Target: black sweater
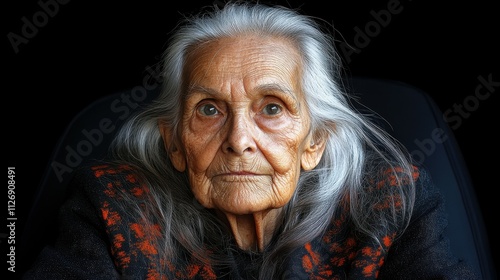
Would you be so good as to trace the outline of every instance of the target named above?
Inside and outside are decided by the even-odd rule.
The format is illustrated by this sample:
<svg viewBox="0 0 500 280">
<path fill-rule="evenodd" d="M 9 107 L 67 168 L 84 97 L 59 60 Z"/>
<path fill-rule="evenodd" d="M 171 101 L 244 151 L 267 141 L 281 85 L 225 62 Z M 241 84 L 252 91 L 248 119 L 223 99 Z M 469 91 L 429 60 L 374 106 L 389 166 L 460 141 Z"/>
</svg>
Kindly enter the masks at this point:
<svg viewBox="0 0 500 280">
<path fill-rule="evenodd" d="M 255 257 L 233 249 L 233 265 L 221 267 L 202 263 L 188 256 L 185 261 L 161 260 L 165 267 L 162 271 L 165 276 L 160 278 L 158 263 L 154 261 L 158 252 L 146 235 L 160 231 L 156 228 L 145 228 L 140 221 L 125 221 L 126 214 L 118 204 L 116 190 L 126 191 L 139 199 L 143 198 L 148 189 L 145 185 L 141 184 L 129 166 L 114 167 L 102 165 L 89 168 L 77 175 L 71 186 L 71 196 L 60 210 L 59 225 L 59 235 L 55 244 L 44 249 L 31 269 L 24 275 L 24 279 L 93 279 L 250 279 L 247 269 Z M 380 236 L 384 244 L 378 245 L 352 230 L 348 222 L 348 211 L 340 211 L 325 234 L 312 240 L 294 251 L 284 263 L 285 267 L 281 272 L 285 279 L 478 279 L 468 265 L 451 254 L 447 238 L 442 234 L 447 224 L 443 200 L 424 170 L 415 169 L 414 178 L 417 182 L 417 193 L 415 206 L 410 225 L 400 237 L 401 229 L 393 229 Z M 388 174 L 384 180 L 373 182 L 373 192 L 394 187 L 393 174 Z M 383 201 L 373 207 L 373 211 L 383 211 L 386 206 Z"/>
</svg>

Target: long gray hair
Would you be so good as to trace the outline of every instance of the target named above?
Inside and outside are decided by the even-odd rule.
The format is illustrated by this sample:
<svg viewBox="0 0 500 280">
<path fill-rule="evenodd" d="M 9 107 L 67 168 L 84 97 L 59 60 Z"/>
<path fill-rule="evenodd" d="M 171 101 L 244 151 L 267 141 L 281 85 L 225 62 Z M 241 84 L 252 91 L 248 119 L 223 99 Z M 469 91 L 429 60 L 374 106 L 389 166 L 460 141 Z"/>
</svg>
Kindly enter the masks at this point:
<svg viewBox="0 0 500 280">
<path fill-rule="evenodd" d="M 191 47 L 223 37 L 234 37 L 246 32 L 289 39 L 299 49 L 304 69 L 301 83 L 312 122 L 311 129 L 315 136 L 327 140 L 326 149 L 318 166 L 312 171 L 302 171 L 296 191 L 280 217 L 278 231 L 263 255 L 260 270 L 261 277 L 279 274 L 288 254 L 298 247 L 324 233 L 339 207 L 347 207 L 349 215 L 348 220 L 358 232 L 377 242 L 384 231 L 407 226 L 413 207 L 414 188 L 412 180 L 404 180 L 411 176 L 412 168 L 408 155 L 398 143 L 352 107 L 341 81 L 342 74 L 341 62 L 335 49 L 333 36 L 315 19 L 284 7 L 241 2 L 226 3 L 223 8 L 214 7 L 211 11 L 186 18 L 173 35 L 163 57 L 163 81 L 161 94 L 148 108 L 131 118 L 122 128 L 113 144 L 114 157 L 118 160 L 133 165 L 141 172 L 151 191 L 150 200 L 144 209 L 134 197 L 127 200 L 124 207 L 131 210 L 131 219 L 141 218 L 161 225 L 163 236 L 157 241 L 163 258 L 174 261 L 182 251 L 196 255 L 203 261 L 224 263 L 224 251 L 215 257 L 203 256 L 203 249 L 207 244 L 218 247 L 229 246 L 229 233 L 213 214 L 197 203 L 190 190 L 185 174 L 176 171 L 171 164 L 158 128 L 158 121 L 166 123 L 171 130 L 172 141 L 178 139 L 178 127 L 181 122 L 183 93 L 183 72 L 185 59 Z M 387 198 L 382 194 L 370 192 L 367 184 L 380 177 L 381 168 L 397 170 L 394 174 L 410 184 L 407 188 L 395 188 L 400 201 L 390 204 L 389 211 L 375 212 L 371 207 Z"/>
</svg>

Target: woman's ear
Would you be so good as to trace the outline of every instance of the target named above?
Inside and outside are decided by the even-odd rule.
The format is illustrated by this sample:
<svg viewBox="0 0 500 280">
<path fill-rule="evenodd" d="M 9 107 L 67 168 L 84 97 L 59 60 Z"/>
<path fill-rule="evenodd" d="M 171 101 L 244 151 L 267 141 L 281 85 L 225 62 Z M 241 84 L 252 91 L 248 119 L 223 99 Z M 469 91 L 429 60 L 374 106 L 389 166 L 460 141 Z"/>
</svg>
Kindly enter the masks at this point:
<svg viewBox="0 0 500 280">
<path fill-rule="evenodd" d="M 301 165 L 302 169 L 307 170 L 311 170 L 315 168 L 319 163 L 322 157 L 324 151 L 326 147 L 326 139 L 323 137 L 315 137 L 309 136 L 305 148 L 301 156 Z"/>
<path fill-rule="evenodd" d="M 169 127 L 165 123 L 164 121 L 159 120 L 158 123 L 159 130 L 163 140 L 164 146 L 175 169 L 181 172 L 185 171 L 186 167 L 186 161 L 185 156 L 176 139 L 173 139 L 172 133 Z"/>
</svg>

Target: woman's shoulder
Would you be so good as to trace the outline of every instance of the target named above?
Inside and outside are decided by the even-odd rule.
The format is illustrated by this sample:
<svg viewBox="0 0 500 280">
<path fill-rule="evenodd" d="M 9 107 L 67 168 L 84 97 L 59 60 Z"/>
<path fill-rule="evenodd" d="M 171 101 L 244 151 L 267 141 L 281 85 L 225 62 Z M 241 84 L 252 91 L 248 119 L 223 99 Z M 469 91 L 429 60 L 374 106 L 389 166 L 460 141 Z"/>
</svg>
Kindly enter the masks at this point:
<svg viewBox="0 0 500 280">
<path fill-rule="evenodd" d="M 391 201 L 397 209 L 403 209 L 401 202 L 405 202 L 408 207 L 407 210 L 411 210 L 413 220 L 437 207 L 441 207 L 444 203 L 444 197 L 439 188 L 436 186 L 431 173 L 425 166 L 419 165 L 411 165 L 411 172 L 405 171 L 401 168 L 395 167 L 384 169 L 368 187 L 368 191 L 375 200 L 379 199 L 382 203 L 378 202 L 374 202 L 374 210 L 390 209 L 389 205 Z"/>
<path fill-rule="evenodd" d="M 140 173 L 138 168 L 130 164 L 113 162 L 97 161 L 86 164 L 79 168 L 75 173 L 69 185 L 69 192 L 82 191 L 90 195 L 114 197 L 118 192 L 123 193 L 131 194 L 137 197 L 144 193 L 146 186 L 141 179 Z"/>
<path fill-rule="evenodd" d="M 438 192 L 433 183 L 431 175 L 425 166 L 411 165 L 410 168 L 405 169 L 405 168 L 397 166 L 384 167 L 377 170 L 376 175 L 371 177 L 367 186 L 371 190 L 382 190 L 387 191 L 387 189 L 404 189 L 413 187 L 417 196 L 426 196 Z"/>
<path fill-rule="evenodd" d="M 85 166 L 80 169 L 77 176 L 81 176 L 84 178 L 102 181 L 113 180 L 119 180 L 124 179 L 132 183 L 135 182 L 135 178 L 138 173 L 138 169 L 130 164 L 123 163 L 107 162 L 93 162 Z"/>
</svg>

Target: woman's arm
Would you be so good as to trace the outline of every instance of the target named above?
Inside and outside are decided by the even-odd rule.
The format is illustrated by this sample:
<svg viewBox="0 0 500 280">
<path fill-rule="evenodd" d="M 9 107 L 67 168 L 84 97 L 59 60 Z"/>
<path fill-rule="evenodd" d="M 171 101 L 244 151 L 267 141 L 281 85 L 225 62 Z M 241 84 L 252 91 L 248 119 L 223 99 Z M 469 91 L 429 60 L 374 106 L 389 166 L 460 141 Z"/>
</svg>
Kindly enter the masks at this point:
<svg viewBox="0 0 500 280">
<path fill-rule="evenodd" d="M 110 246 L 100 214 L 96 204 L 99 199 L 98 189 L 102 189 L 95 178 L 87 175 L 75 177 L 69 187 L 70 194 L 69 198 L 62 206 L 59 213 L 58 235 L 54 244 L 46 245 L 31 268 L 23 275 L 23 279 L 105 279 L 110 280 L 119 278 L 109 251 Z"/>
<path fill-rule="evenodd" d="M 450 248 L 448 239 L 444 232 L 447 225 L 447 219 L 445 207 L 445 203 L 442 196 L 434 186 L 428 173 L 422 168 L 417 183 L 416 198 L 414 211 L 410 225 L 406 230 L 403 235 L 398 238 L 391 247 L 386 260 L 380 271 L 379 278 L 382 279 L 479 279 L 471 266 L 466 262 L 454 256 Z"/>
</svg>

